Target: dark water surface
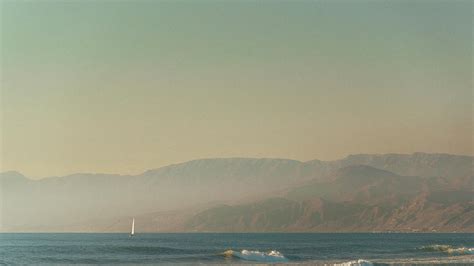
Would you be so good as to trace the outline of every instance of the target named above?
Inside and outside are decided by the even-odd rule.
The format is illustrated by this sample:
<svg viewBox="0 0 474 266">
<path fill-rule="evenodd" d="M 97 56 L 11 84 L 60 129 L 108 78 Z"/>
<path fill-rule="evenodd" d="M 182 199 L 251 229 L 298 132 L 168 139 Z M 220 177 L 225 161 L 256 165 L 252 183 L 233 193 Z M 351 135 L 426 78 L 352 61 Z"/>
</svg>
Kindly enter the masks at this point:
<svg viewBox="0 0 474 266">
<path fill-rule="evenodd" d="M 197 264 L 285 263 L 328 264 L 345 263 L 342 265 L 363 265 L 408 264 L 419 263 L 427 265 L 436 263 L 466 265 L 474 265 L 474 234 L 433 234 L 429 233 L 417 234 L 380 233 L 270 233 L 180 233 L 137 234 L 134 238 L 125 234 L 48 233 L 47 233 L 1 233 L 0 238 L 0 264 L 98 264 L 149 264 L 172 263 Z"/>
</svg>

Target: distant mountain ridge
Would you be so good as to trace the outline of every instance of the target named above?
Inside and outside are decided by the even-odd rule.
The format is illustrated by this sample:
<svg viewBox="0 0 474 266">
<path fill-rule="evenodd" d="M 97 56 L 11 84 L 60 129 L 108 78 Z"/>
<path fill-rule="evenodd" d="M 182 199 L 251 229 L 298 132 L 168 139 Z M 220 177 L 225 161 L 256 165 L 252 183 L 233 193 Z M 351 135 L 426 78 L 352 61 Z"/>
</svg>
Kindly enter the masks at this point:
<svg viewBox="0 0 474 266">
<path fill-rule="evenodd" d="M 233 205 L 223 205 L 208 209 L 197 214 L 187 221 L 186 227 L 201 231 L 233 232 L 248 231 L 321 231 L 325 232 L 342 231 L 392 231 L 415 232 L 423 231 L 474 232 L 474 191 L 472 187 L 466 187 L 452 191 L 450 185 L 440 189 L 440 182 L 446 181 L 431 177 L 408 177 L 400 176 L 390 172 L 363 165 L 355 165 L 340 169 L 330 181 L 324 182 L 313 182 L 290 190 L 285 197 L 270 198 L 245 204 Z"/>
<path fill-rule="evenodd" d="M 211 167 L 218 168 L 215 163 L 220 164 L 221 170 L 229 170 L 223 168 L 232 164 L 239 171 L 238 165 L 245 166 L 249 163 L 254 165 L 255 168 L 262 167 L 266 164 L 280 163 L 295 167 L 302 167 L 308 169 L 315 169 L 319 168 L 322 173 L 329 172 L 334 169 L 352 165 L 366 165 L 403 175 L 434 176 L 464 176 L 472 174 L 474 170 L 474 156 L 462 155 L 455 155 L 443 153 L 427 153 L 418 152 L 411 154 L 398 154 L 394 153 L 384 154 L 352 154 L 342 159 L 332 161 L 312 160 L 304 162 L 290 159 L 274 158 L 245 158 L 241 157 L 229 158 L 209 158 L 193 160 L 181 163 L 173 164 L 154 169 L 148 170 L 138 175 L 128 175 L 131 176 L 148 176 L 165 175 L 170 176 L 176 173 L 186 173 L 186 169 L 199 168 L 203 169 Z M 60 177 L 48 177 L 42 179 L 53 178 L 62 178 L 80 175 L 100 175 L 121 176 L 117 174 L 83 173 L 78 173 Z M 8 171 L 0 173 L 0 177 L 13 175 L 19 177 L 25 177 L 17 171 Z"/>
<path fill-rule="evenodd" d="M 16 172 L 0 173 L 1 231 L 50 230 L 77 228 L 77 224 L 90 223 L 87 230 L 105 230 L 100 226 L 93 226 L 98 216 L 103 220 L 153 213 L 168 213 L 173 211 L 173 215 L 183 221 L 182 230 L 196 230 L 190 227 L 184 227 L 184 220 L 193 218 L 176 214 L 176 210 L 194 208 L 193 214 L 204 206 L 227 204 L 235 206 L 244 202 L 256 202 L 274 197 L 282 192 L 303 187 L 308 183 L 315 184 L 334 181 L 334 178 L 344 176 L 341 171 L 351 166 L 356 166 L 347 175 L 348 179 L 355 182 L 356 178 L 364 179 L 364 171 L 370 167 L 371 171 L 383 171 L 388 176 L 412 176 L 417 178 L 432 177 L 437 180 L 431 187 L 438 186 L 442 188 L 461 189 L 472 188 L 473 156 L 441 154 L 413 153 L 415 154 L 352 155 L 340 160 L 326 162 L 317 160 L 305 162 L 283 159 L 226 158 L 222 159 L 201 159 L 150 170 L 138 175 L 80 174 L 31 180 Z M 149 225 L 151 231 L 156 227 Z M 154 223 L 151 217 L 149 223 Z"/>
</svg>

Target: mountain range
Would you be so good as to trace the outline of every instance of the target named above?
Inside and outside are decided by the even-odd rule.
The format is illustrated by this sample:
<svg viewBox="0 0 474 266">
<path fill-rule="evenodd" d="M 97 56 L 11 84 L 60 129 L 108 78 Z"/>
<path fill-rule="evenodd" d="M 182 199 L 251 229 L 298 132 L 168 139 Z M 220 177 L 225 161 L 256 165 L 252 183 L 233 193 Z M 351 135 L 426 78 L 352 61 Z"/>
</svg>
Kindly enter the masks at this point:
<svg viewBox="0 0 474 266">
<path fill-rule="evenodd" d="M 234 232 L 247 231 L 465 231 L 474 232 L 474 180 L 473 167 L 474 157 L 445 154 L 414 153 L 414 154 L 351 155 L 343 159 L 334 161 L 323 161 L 315 160 L 306 162 L 284 159 L 229 158 L 225 159 L 201 159 L 150 170 L 138 175 L 80 174 L 31 180 L 17 172 L 5 172 L 0 174 L 0 230 L 13 232 L 22 231 L 83 231 L 98 232 L 127 231 L 132 217 L 136 217 L 136 231 L 230 231 Z"/>
</svg>

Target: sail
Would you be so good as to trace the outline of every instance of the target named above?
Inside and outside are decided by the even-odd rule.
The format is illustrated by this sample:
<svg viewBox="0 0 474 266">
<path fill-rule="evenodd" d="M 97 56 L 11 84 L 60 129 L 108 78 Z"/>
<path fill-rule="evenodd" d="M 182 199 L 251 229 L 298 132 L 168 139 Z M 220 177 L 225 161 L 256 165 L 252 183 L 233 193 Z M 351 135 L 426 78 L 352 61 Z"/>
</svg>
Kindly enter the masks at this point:
<svg viewBox="0 0 474 266">
<path fill-rule="evenodd" d="M 135 220 L 133 217 L 132 224 L 131 235 L 134 235 L 134 230 L 135 232 L 134 228 L 135 226 L 134 223 L 135 225 Z"/>
</svg>

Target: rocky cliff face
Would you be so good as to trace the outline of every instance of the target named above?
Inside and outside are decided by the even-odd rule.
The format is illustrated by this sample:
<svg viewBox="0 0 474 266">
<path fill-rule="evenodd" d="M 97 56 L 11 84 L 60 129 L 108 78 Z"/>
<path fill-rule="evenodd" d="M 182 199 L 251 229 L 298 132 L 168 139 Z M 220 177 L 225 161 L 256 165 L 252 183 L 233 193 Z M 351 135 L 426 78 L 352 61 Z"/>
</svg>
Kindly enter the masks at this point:
<svg viewBox="0 0 474 266">
<path fill-rule="evenodd" d="M 463 231 L 470 232 L 474 231 L 474 191 L 472 186 L 458 187 L 459 180 L 453 179 L 442 179 L 430 177 L 405 177 L 367 166 L 346 166 L 335 173 L 332 180 L 327 182 L 310 182 L 303 186 L 289 190 L 285 198 L 274 198 L 247 204 L 232 206 L 219 206 L 202 212 L 189 219 L 187 227 L 205 231 L 409 231 Z M 467 179 L 461 179 L 472 185 L 473 176 Z"/>
</svg>

